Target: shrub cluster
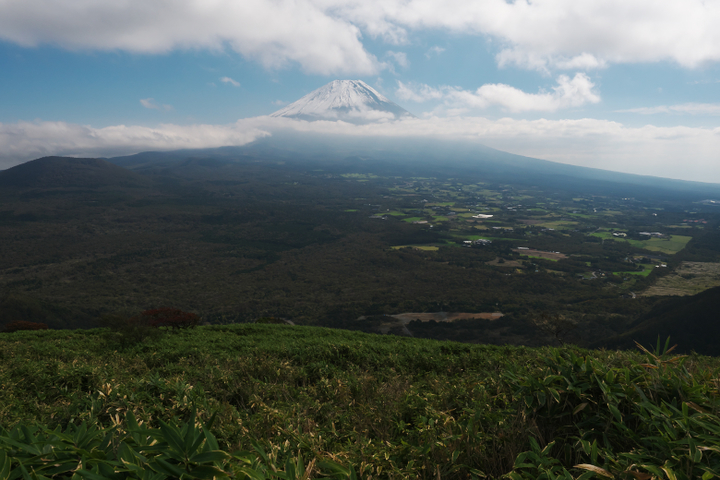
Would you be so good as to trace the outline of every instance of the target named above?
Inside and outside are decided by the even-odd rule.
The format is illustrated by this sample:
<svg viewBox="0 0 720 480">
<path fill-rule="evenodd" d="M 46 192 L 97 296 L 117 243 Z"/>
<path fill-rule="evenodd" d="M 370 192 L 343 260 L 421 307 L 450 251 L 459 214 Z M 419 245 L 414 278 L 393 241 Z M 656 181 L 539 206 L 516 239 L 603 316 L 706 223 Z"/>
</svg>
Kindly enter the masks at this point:
<svg viewBox="0 0 720 480">
<path fill-rule="evenodd" d="M 213 465 L 235 478 L 245 479 L 239 467 L 266 469 L 259 478 L 309 479 L 329 475 L 373 479 L 466 480 L 476 478 L 519 480 L 583 480 L 609 478 L 620 480 L 686 480 L 720 478 L 720 358 L 673 356 L 668 344 L 641 352 L 589 351 L 572 347 L 536 349 L 471 345 L 285 325 L 242 324 L 175 330 L 145 326 L 163 335 L 156 343 L 122 351 L 102 341 L 100 335 L 120 336 L 108 331 L 50 332 L 40 335 L 22 332 L 0 338 L 0 424 L 0 452 L 12 449 L 10 480 L 23 477 L 20 465 L 31 466 L 38 478 L 69 479 L 74 472 L 49 473 L 63 465 L 79 468 L 77 457 L 64 453 L 75 448 L 85 459 L 75 478 L 98 479 L 84 470 L 106 478 L 200 478 Z M 194 450 L 171 457 L 170 437 L 188 439 L 174 443 L 192 446 L 197 439 L 186 425 L 177 436 L 163 425 L 189 419 L 195 410 L 204 419 L 218 412 L 212 431 L 226 457 Z M 112 444 L 102 453 L 80 440 L 81 435 L 69 427 L 85 421 L 89 428 L 102 428 Z M 38 431 L 49 440 L 28 440 L 21 428 L 44 424 Z M 252 452 L 251 465 L 237 457 L 237 449 Z M 343 470 L 321 467 L 328 458 L 343 466 Z M 149 430 L 137 433 L 130 412 Z M 130 457 L 121 442 L 144 458 Z M 62 434 L 73 438 L 73 445 L 63 444 Z M 18 444 L 37 446 L 38 455 Z M 117 477 L 99 464 L 117 468 Z M 141 436 L 137 441 L 127 437 L 129 431 Z M 0 480 L 7 478 L 0 459 Z M 136 475 L 122 459 L 136 465 Z M 212 456 L 218 464 L 205 465 Z"/>
<path fill-rule="evenodd" d="M 160 308 L 158 309 L 152 309 L 143 311 L 138 317 L 133 317 L 137 322 L 146 324 L 153 327 L 170 327 L 174 329 L 193 328 L 197 326 L 200 322 L 200 317 L 194 313 L 186 312 L 176 308 Z"/>
<path fill-rule="evenodd" d="M 111 335 L 124 347 L 147 341 L 156 340 L 162 335 L 161 327 L 168 327 L 174 329 L 183 329 L 194 328 L 199 324 L 201 319 L 198 315 L 175 308 L 159 308 L 146 310 L 135 316 L 128 318 L 121 315 L 106 315 L 101 318 L 101 324 L 110 329 Z"/>
<path fill-rule="evenodd" d="M 6 325 L 3 331 L 9 333 L 20 331 L 47 330 L 48 326 L 44 323 L 25 321 L 16 321 Z"/>
<path fill-rule="evenodd" d="M 212 480 L 220 478 L 283 480 L 318 477 L 341 479 L 357 478 L 353 469 L 346 469 L 330 460 L 317 465 L 313 461 L 307 468 L 301 456 L 296 459 L 289 455 L 284 464 L 274 455 L 268 455 L 261 446 L 256 446 L 253 452 L 245 451 L 229 453 L 222 451 L 210 429 L 214 416 L 207 425 L 197 421 L 194 412 L 187 422 L 177 425 L 160 421 L 160 429 L 151 429 L 136 420 L 132 412 L 127 412 L 124 430 L 114 427 L 104 428 L 83 423 L 78 426 L 71 424 L 63 431 L 59 428 L 53 430 L 39 425 L 19 425 L 8 431 L 0 426 L 0 479 L 66 479 L 115 480 L 138 479 L 166 480 L 177 479 Z"/>
<path fill-rule="evenodd" d="M 714 373 L 685 364 L 686 356 L 670 357 L 669 338 L 664 347 L 658 342 L 654 353 L 637 344 L 646 356 L 646 363 L 632 362 L 613 367 L 590 356 L 580 356 L 569 350 L 552 350 L 539 370 L 522 376 L 509 375 L 517 400 L 523 404 L 522 415 L 531 427 L 530 450 L 517 456 L 513 471 L 506 476 L 511 480 L 617 478 L 687 480 L 716 478 L 720 476 L 720 418 L 718 414 L 719 401 Z"/>
</svg>

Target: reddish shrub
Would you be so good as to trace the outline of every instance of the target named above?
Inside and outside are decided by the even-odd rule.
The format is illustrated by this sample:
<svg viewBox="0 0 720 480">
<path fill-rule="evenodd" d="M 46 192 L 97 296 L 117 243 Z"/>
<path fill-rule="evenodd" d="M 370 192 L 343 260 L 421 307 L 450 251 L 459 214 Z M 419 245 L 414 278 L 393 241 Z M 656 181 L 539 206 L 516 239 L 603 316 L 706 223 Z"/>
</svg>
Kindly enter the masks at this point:
<svg viewBox="0 0 720 480">
<path fill-rule="evenodd" d="M 200 323 L 200 317 L 193 313 L 187 312 L 174 308 L 161 308 L 143 311 L 139 317 L 140 321 L 154 327 L 168 327 L 180 329 L 181 328 L 192 328 L 196 326 Z"/>
<path fill-rule="evenodd" d="M 37 330 L 45 330 L 49 328 L 46 324 L 26 321 L 16 321 L 6 325 L 4 331 L 10 333 L 18 331 Z"/>
</svg>

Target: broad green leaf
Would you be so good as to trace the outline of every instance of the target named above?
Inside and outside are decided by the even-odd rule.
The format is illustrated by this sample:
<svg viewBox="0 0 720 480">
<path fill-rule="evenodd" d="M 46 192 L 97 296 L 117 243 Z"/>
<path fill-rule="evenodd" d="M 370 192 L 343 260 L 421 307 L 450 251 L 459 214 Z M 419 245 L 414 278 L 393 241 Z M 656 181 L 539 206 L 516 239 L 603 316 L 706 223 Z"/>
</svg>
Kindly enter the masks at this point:
<svg viewBox="0 0 720 480">
<path fill-rule="evenodd" d="M 168 444 L 171 449 L 175 450 L 175 452 L 185 458 L 184 444 L 177 428 L 169 425 L 161 420 L 160 421 L 161 426 L 161 430 L 164 439 Z"/>
<path fill-rule="evenodd" d="M 622 422 L 622 416 L 620 412 L 615 405 L 611 404 L 607 404 L 610 411 L 616 419 L 618 422 Z"/>
<path fill-rule="evenodd" d="M 35 447 L 31 445 L 24 444 L 14 440 L 7 437 L 2 437 L 4 438 L 0 438 L 0 441 L 11 445 L 34 456 L 41 456 L 42 452 Z"/>
<path fill-rule="evenodd" d="M 125 416 L 126 422 L 128 427 L 128 431 L 135 431 L 139 429 L 140 428 L 138 424 L 135 416 L 132 410 L 128 410 Z"/>
<path fill-rule="evenodd" d="M 165 474 L 179 478 L 183 476 L 186 472 L 185 470 L 176 465 L 172 464 L 161 458 L 157 458 L 150 464 L 155 467 L 156 471 L 158 470 Z"/>
<path fill-rule="evenodd" d="M 217 467 L 208 465 L 202 465 L 194 468 L 189 472 L 192 477 L 203 479 L 211 479 L 218 477 L 229 477 L 228 473 Z"/>
<path fill-rule="evenodd" d="M 9 458 L 4 450 L 0 450 L 0 480 L 8 480 L 10 475 L 11 469 L 11 459 Z"/>
<path fill-rule="evenodd" d="M 75 461 L 69 462 L 55 466 L 43 471 L 51 476 L 72 471 L 78 466 L 78 462 L 76 459 Z"/>
<path fill-rule="evenodd" d="M 553 442 L 548 443 L 545 448 L 544 447 L 541 453 L 545 455 L 548 455 L 550 451 L 553 447 L 555 445 L 555 441 L 551 441 Z"/>
<path fill-rule="evenodd" d="M 192 456 L 203 440 L 197 431 L 195 424 L 195 417 L 196 419 L 195 410 L 191 411 L 190 417 L 183 427 L 183 429 L 181 433 L 183 438 L 183 451 L 186 456 Z"/>
<path fill-rule="evenodd" d="M 219 462 L 224 461 L 230 458 L 230 455 L 225 452 L 217 450 L 219 451 L 210 451 L 197 454 L 190 458 L 190 462 L 198 464 L 207 463 Z"/>
<path fill-rule="evenodd" d="M 584 409 L 588 406 L 588 402 L 584 402 L 577 406 L 573 411 L 573 413 L 574 415 L 578 413 Z"/>
<path fill-rule="evenodd" d="M 242 467 L 238 470 L 243 473 L 251 479 L 254 480 L 268 480 L 268 476 L 267 478 L 263 473 L 259 472 L 256 470 L 249 467 Z"/>
<path fill-rule="evenodd" d="M 79 469 L 75 471 L 75 473 L 83 478 L 90 480 L 108 480 L 108 477 L 98 474 L 88 470 L 83 469 Z"/>
<path fill-rule="evenodd" d="M 674 472 L 667 464 L 661 468 L 666 474 L 669 480 L 677 480 L 677 478 Z"/>
<path fill-rule="evenodd" d="M 19 469 L 22 476 L 23 480 L 32 480 L 25 466 L 20 462 L 18 462 L 19 464 Z"/>
<path fill-rule="evenodd" d="M 664 473 L 662 469 L 653 465 L 641 465 L 639 466 L 647 470 L 660 478 L 664 477 Z"/>
</svg>

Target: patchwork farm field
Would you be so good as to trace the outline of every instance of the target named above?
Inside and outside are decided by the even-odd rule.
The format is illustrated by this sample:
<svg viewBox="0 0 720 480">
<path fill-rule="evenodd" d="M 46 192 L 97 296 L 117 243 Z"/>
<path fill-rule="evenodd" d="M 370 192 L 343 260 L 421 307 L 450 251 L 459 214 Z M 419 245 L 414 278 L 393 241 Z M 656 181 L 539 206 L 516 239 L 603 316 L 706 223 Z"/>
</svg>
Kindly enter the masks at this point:
<svg viewBox="0 0 720 480">
<path fill-rule="evenodd" d="M 685 235 L 670 235 L 669 238 L 652 238 L 645 240 L 640 240 L 614 237 L 611 233 L 607 232 L 595 232 L 590 235 L 600 238 L 621 242 L 625 242 L 639 248 L 655 252 L 659 252 L 670 255 L 675 254 L 682 250 L 693 237 Z"/>
<path fill-rule="evenodd" d="M 702 262 L 682 262 L 675 271 L 668 275 L 661 278 L 653 285 L 643 292 L 642 295 L 647 296 L 693 295 L 701 292 L 713 287 L 720 286 L 720 263 Z"/>
<path fill-rule="evenodd" d="M 642 241 L 641 247 L 647 250 L 660 252 L 668 254 L 674 254 L 683 249 L 692 238 L 691 236 L 677 235 L 671 235 L 669 239 L 657 238 L 652 238 L 646 241 Z"/>
</svg>

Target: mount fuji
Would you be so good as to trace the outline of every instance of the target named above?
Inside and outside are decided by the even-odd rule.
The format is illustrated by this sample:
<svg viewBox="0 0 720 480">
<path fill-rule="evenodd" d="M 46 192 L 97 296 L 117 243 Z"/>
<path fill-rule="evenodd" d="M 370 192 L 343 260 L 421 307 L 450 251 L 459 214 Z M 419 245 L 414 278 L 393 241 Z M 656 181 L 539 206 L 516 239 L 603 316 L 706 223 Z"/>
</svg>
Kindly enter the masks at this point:
<svg viewBox="0 0 720 480">
<path fill-rule="evenodd" d="M 285 117 L 311 121 L 320 120 L 341 120 L 356 124 L 361 124 L 415 117 L 410 113 L 391 101 L 361 80 L 335 80 L 270 115 L 272 117 Z"/>
</svg>

